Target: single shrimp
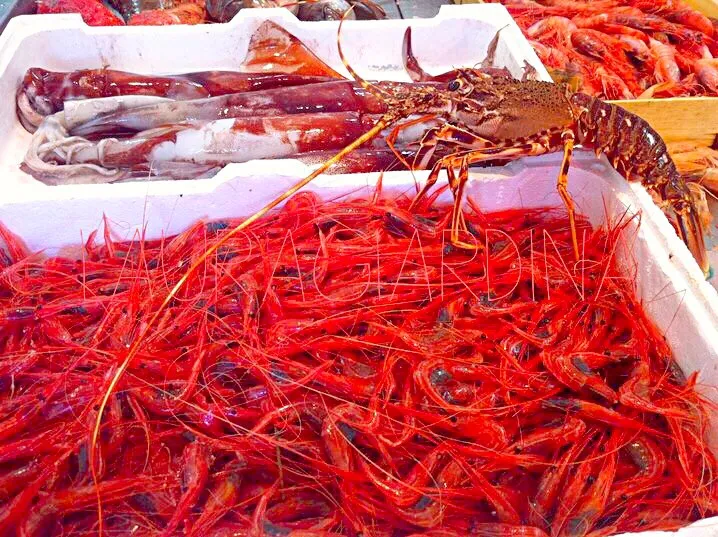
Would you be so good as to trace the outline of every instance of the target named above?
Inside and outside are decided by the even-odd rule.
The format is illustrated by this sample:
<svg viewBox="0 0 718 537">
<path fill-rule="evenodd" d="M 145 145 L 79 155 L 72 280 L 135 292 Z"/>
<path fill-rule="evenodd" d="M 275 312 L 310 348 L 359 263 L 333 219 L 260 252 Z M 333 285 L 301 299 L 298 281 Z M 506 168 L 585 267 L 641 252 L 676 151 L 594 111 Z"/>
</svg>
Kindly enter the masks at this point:
<svg viewBox="0 0 718 537">
<path fill-rule="evenodd" d="M 209 476 L 210 454 L 207 446 L 196 440 L 185 447 L 183 455 L 183 466 L 180 481 L 183 493 L 178 503 L 175 511 L 161 535 L 165 537 L 169 537 L 189 515 L 190 511 L 196 503 L 206 484 Z"/>
<path fill-rule="evenodd" d="M 614 410 L 608 408 L 597 404 L 582 400 L 570 398 L 559 398 L 557 397 L 541 401 L 543 408 L 550 409 L 561 409 L 572 412 L 586 420 L 604 423 L 617 428 L 623 428 L 635 431 L 646 432 L 653 434 L 660 437 L 667 437 L 666 433 L 654 429 L 632 418 L 627 417 Z"/>
<path fill-rule="evenodd" d="M 573 390 L 578 391 L 585 387 L 612 403 L 618 402 L 618 397 L 615 391 L 598 375 L 592 371 L 594 364 L 598 367 L 604 366 L 608 358 L 601 353 L 563 352 L 554 352 L 544 351 L 542 355 L 544 367 L 560 382 Z"/>
<path fill-rule="evenodd" d="M 555 448 L 559 448 L 570 443 L 578 441 L 587 432 L 587 427 L 583 421 L 574 417 L 569 417 L 563 424 L 552 428 L 535 430 L 528 434 L 522 436 L 520 440 L 515 443 L 511 446 L 516 452 L 521 452 L 547 444 Z"/>
<path fill-rule="evenodd" d="M 188 537 L 197 537 L 205 535 L 214 527 L 225 514 L 232 510 L 239 496 L 239 490 L 242 480 L 241 475 L 238 471 L 230 470 L 215 486 L 210 495 L 199 516 L 194 522 L 190 530 L 186 532 Z"/>
<path fill-rule="evenodd" d="M 650 368 L 646 361 L 640 360 L 634 367 L 630 378 L 619 389 L 619 399 L 621 403 L 626 406 L 648 412 L 679 418 L 684 418 L 690 415 L 686 410 L 677 408 L 664 408 L 654 403 L 650 398 Z"/>
<path fill-rule="evenodd" d="M 645 42 L 642 40 L 630 35 L 616 35 L 615 38 L 619 41 L 624 44 L 624 49 L 631 58 L 643 64 L 649 62 L 652 58 L 649 46 L 648 45 L 648 38 Z"/>
<path fill-rule="evenodd" d="M 541 37 L 544 39 L 554 37 L 560 42 L 566 45 L 570 45 L 571 34 L 578 28 L 571 20 L 565 17 L 555 16 L 551 16 L 540 20 L 528 28 L 526 31 L 527 36 L 531 38 Z"/>
<path fill-rule="evenodd" d="M 713 58 L 709 59 L 706 58 L 695 61 L 695 73 L 701 83 L 713 93 L 718 93 L 718 58 Z"/>
<path fill-rule="evenodd" d="M 593 447 L 588 453 L 586 457 L 577 464 L 573 472 L 565 482 L 562 496 L 558 503 L 552 525 L 552 535 L 559 536 L 566 530 L 572 513 L 578 508 L 582 499 L 593 482 L 592 469 L 593 465 L 599 454 L 599 449 L 603 444 L 605 437 L 605 432 L 598 439 Z M 572 527 L 568 527 L 570 532 Z"/>
<path fill-rule="evenodd" d="M 632 476 L 615 484 L 612 490 L 610 501 L 613 504 L 626 501 L 629 497 L 642 492 L 645 488 L 653 486 L 663 476 L 666 466 L 666 460 L 664 451 L 657 443 L 647 437 L 642 436 L 627 443 L 623 449 L 629 456 L 634 465 L 638 468 L 638 472 Z"/>
<path fill-rule="evenodd" d="M 547 46 L 538 41 L 531 40 L 530 42 L 532 47 L 539 57 L 542 63 L 548 67 L 551 67 L 555 69 L 565 69 L 568 65 L 570 61 L 567 55 L 558 48 Z"/>
<path fill-rule="evenodd" d="M 594 75 L 598 77 L 601 89 L 601 93 L 608 99 L 632 99 L 636 97 L 624 81 L 616 74 L 600 63 L 593 62 Z"/>
<path fill-rule="evenodd" d="M 655 62 L 654 76 L 658 82 L 679 82 L 681 78 L 680 70 L 676 62 L 675 51 L 671 46 L 651 38 L 650 41 L 650 50 Z"/>
<path fill-rule="evenodd" d="M 471 526 L 471 534 L 486 537 L 549 537 L 547 533 L 540 528 L 532 526 L 522 525 L 517 525 L 502 523 L 476 523 Z M 431 537 L 430 532 L 423 534 L 425 537 Z M 456 534 L 457 537 L 465 534 Z M 435 537 L 442 537 L 440 534 Z"/>
<path fill-rule="evenodd" d="M 468 466 L 464 468 L 468 473 L 471 480 L 480 492 L 491 505 L 495 511 L 497 519 L 503 523 L 514 524 L 518 525 L 521 524 L 521 516 L 507 496 L 499 487 L 495 486 L 478 470 L 472 466 Z"/>
<path fill-rule="evenodd" d="M 714 26 L 710 18 L 699 11 L 693 9 L 685 8 L 683 9 L 671 9 L 661 10 L 657 11 L 668 20 L 698 31 L 704 34 L 708 37 L 714 37 Z"/>
<path fill-rule="evenodd" d="M 576 507 L 566 521 L 560 535 L 568 537 L 576 537 L 588 534 L 604 512 L 616 474 L 619 448 L 623 440 L 623 434 L 614 431 L 606 445 L 606 454 L 601 458 L 605 460 Z"/>
</svg>

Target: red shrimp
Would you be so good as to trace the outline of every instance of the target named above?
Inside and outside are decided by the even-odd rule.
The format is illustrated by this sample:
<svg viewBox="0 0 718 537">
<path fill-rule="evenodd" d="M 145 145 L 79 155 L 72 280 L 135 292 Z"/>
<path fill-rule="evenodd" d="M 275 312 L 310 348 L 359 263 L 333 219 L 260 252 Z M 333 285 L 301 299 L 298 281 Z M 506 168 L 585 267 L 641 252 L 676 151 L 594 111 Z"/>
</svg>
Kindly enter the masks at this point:
<svg viewBox="0 0 718 537">
<path fill-rule="evenodd" d="M 585 433 L 587 428 L 584 422 L 577 418 L 569 417 L 563 424 L 556 427 L 536 430 L 524 435 L 512 446 L 514 450 L 522 452 L 528 449 L 534 449 L 538 446 L 542 446 L 548 444 L 556 448 L 578 441 Z"/>
<path fill-rule="evenodd" d="M 679 82 L 681 78 L 681 74 L 675 58 L 675 51 L 672 47 L 654 39 L 650 39 L 650 50 L 655 62 L 654 76 L 658 82 Z"/>
<path fill-rule="evenodd" d="M 568 18 L 556 16 L 551 16 L 538 21 L 526 30 L 527 37 L 534 38 L 540 36 L 544 39 L 548 38 L 555 37 L 566 45 L 570 44 L 571 35 L 578 27 Z"/>
<path fill-rule="evenodd" d="M 539 57 L 544 65 L 557 69 L 565 69 L 568 65 L 570 60 L 567 55 L 557 48 L 547 46 L 537 41 L 530 41 L 532 47 Z"/>
<path fill-rule="evenodd" d="M 652 58 L 650 50 L 647 43 L 642 40 L 630 35 L 616 35 L 616 39 L 623 43 L 625 52 L 633 59 L 643 64 L 649 62 Z"/>
<path fill-rule="evenodd" d="M 119 17 L 115 13 L 102 3 L 91 0 L 42 0 L 38 2 L 37 13 L 44 14 L 79 13 L 85 23 L 91 26 L 117 26 L 124 25 L 124 21 Z"/>
<path fill-rule="evenodd" d="M 566 528 L 567 523 L 571 514 L 579 505 L 581 499 L 592 482 L 592 467 L 596 459 L 605 437 L 602 435 L 583 460 L 577 464 L 573 472 L 568 478 L 564 487 L 562 496 L 558 503 L 554 519 L 552 525 L 552 535 L 560 535 Z"/>
<path fill-rule="evenodd" d="M 701 59 L 695 62 L 695 73 L 701 83 L 709 90 L 713 93 L 718 93 L 718 58 L 714 58 L 712 59 Z"/>
<path fill-rule="evenodd" d="M 611 493 L 610 502 L 614 504 L 627 501 L 630 497 L 641 493 L 649 487 L 653 487 L 662 478 L 666 465 L 665 454 L 660 446 L 655 442 L 646 437 L 640 437 L 627 443 L 623 448 L 628 454 L 634 465 L 638 468 L 638 472 L 633 476 L 617 483 Z"/>
<path fill-rule="evenodd" d="M 650 374 L 648 362 L 641 360 L 634 367 L 630 379 L 624 383 L 619 390 L 619 400 L 623 405 L 645 411 L 679 418 L 684 417 L 688 417 L 688 412 L 683 409 L 675 408 L 664 408 L 654 403 L 650 398 Z"/>
<path fill-rule="evenodd" d="M 529 500 L 529 508 L 528 523 L 547 530 L 550 518 L 555 509 L 560 493 L 560 489 L 573 465 L 592 437 L 592 433 L 588 433 L 583 438 L 569 446 L 563 455 L 557 455 L 554 464 L 545 470 L 538 485 L 535 498 Z"/>
<path fill-rule="evenodd" d="M 598 357 L 599 366 L 604 365 L 607 357 L 603 354 L 595 353 L 548 352 L 542 353 L 544 366 L 558 381 L 575 391 L 579 391 L 585 387 L 612 403 L 618 402 L 618 397 L 615 391 L 599 376 L 592 372 L 592 361 Z"/>
<path fill-rule="evenodd" d="M 704 34 L 708 37 L 713 37 L 714 33 L 714 27 L 712 22 L 709 18 L 699 11 L 693 9 L 686 8 L 682 9 L 669 9 L 658 11 L 668 20 L 698 31 Z"/>
<path fill-rule="evenodd" d="M 239 495 L 239 490 L 242 480 L 240 473 L 230 470 L 226 475 L 222 477 L 211 492 L 207 501 L 203 507 L 200 515 L 194 522 L 190 530 L 186 532 L 188 537 L 201 536 L 206 535 L 220 520 L 223 516 L 233 509 Z"/>
<path fill-rule="evenodd" d="M 187 517 L 203 491 L 208 479 L 209 473 L 210 457 L 208 448 L 198 440 L 185 447 L 183 458 L 183 466 L 180 480 L 183 493 L 175 511 L 162 533 L 163 537 L 171 535 Z"/>
<path fill-rule="evenodd" d="M 97 486 L 89 486 L 55 492 L 47 496 L 26 513 L 26 517 L 18 531 L 18 537 L 30 537 L 41 534 L 43 529 L 50 519 L 82 510 L 96 503 L 98 493 L 107 504 L 124 500 L 140 487 L 149 491 L 154 490 L 161 490 L 164 486 L 158 479 L 142 476 L 132 478 L 109 481 L 101 481 Z"/>
<path fill-rule="evenodd" d="M 5 502 L 12 498 L 28 484 L 34 480 L 42 470 L 40 463 L 37 461 L 31 461 L 25 464 L 7 472 L 0 476 L 0 501 Z"/>
<path fill-rule="evenodd" d="M 665 433 L 651 428 L 642 423 L 603 406 L 583 400 L 563 398 L 552 398 L 547 399 L 542 402 L 543 407 L 547 409 L 561 409 L 570 412 L 575 412 L 577 416 L 589 421 L 594 421 L 607 424 L 614 427 L 623 428 L 636 431 L 651 433 L 661 437 L 666 437 Z"/>
<path fill-rule="evenodd" d="M 434 479 L 434 475 L 441 464 L 446 462 L 447 456 L 446 450 L 442 448 L 435 448 L 424 457 L 416 462 L 403 479 L 395 477 L 388 478 L 375 469 L 375 465 L 360 458 L 360 463 L 364 470 L 370 478 L 373 485 L 393 504 L 402 508 L 407 508 L 418 503 L 421 499 L 423 492 Z"/>
<path fill-rule="evenodd" d="M 615 476 L 618 459 L 618 450 L 623 441 L 624 435 L 616 431 L 607 442 L 605 455 L 599 459 L 601 467 L 575 508 L 565 523 L 560 535 L 573 536 L 582 536 L 589 533 L 604 511 Z"/>
<path fill-rule="evenodd" d="M 471 533 L 486 537 L 548 537 L 548 534 L 538 527 L 517 525 L 498 523 L 476 523 L 471 526 Z M 425 533 L 425 537 L 430 537 L 430 534 Z M 442 537 L 440 534 L 435 537 Z"/>
<path fill-rule="evenodd" d="M 599 76 L 603 94 L 610 99 L 632 99 L 636 97 L 633 93 L 622 79 L 614 73 L 601 66 L 597 66 L 594 73 Z"/>
<path fill-rule="evenodd" d="M 572 246 L 566 218 L 544 209 L 465 214 L 465 226 L 483 240 L 489 229 L 503 229 L 512 240 L 489 242 L 495 295 L 520 280 L 513 293 L 495 301 L 486 288 L 484 259 L 445 244 L 441 235 L 450 225 L 451 209 L 429 205 L 408 217 L 408 200 L 344 200 L 329 203 L 306 194 L 251 226 L 202 262 L 160 314 L 100 414 L 92 395 L 107 385 L 127 347 L 192 261 L 200 258 L 237 225 L 232 219 L 200 224 L 171 240 L 121 242 L 107 234 L 109 244 L 89 245 L 81 260 L 32 258 L 2 271 L 0 290 L 0 408 L 11 425 L 0 442 L 0 534 L 84 533 L 309 536 L 423 534 L 456 537 L 473 533 L 502 536 L 594 535 L 684 524 L 716 512 L 718 464 L 708 448 L 709 406 L 696 391 L 697 376 L 678 372 L 667 345 L 638 308 L 630 282 L 608 256 L 620 231 L 585 228 L 586 261 L 575 271 L 562 260 Z M 322 291 L 338 293 L 369 274 L 381 290 L 337 305 L 320 298 L 318 286 L 293 277 L 300 270 L 317 271 Z M 426 285 L 418 273 L 441 274 L 440 263 L 451 263 L 440 285 Z M 96 417 L 99 425 L 93 449 L 85 431 Z M 536 238 L 544 228 L 556 244 L 556 251 Z M 125 290 L 95 298 L 93 293 L 120 285 Z M 27 422 L 12 421 L 15 413 L 28 416 Z M 582 286 L 569 281 L 581 271 Z M 101 519 L 94 505 L 100 490 Z M 532 269 L 518 274 L 517 261 Z"/>
<path fill-rule="evenodd" d="M 395 510 L 397 515 L 410 524 L 424 528 L 432 528 L 442 525 L 442 521 L 445 513 L 445 508 L 444 501 L 441 497 L 441 491 L 436 496 L 430 495 L 423 496 L 412 509 L 404 509 L 398 508 Z M 455 461 L 450 461 L 438 473 L 435 479 L 436 489 L 445 491 L 453 489 L 465 476 L 464 471 L 459 463 Z"/>
<path fill-rule="evenodd" d="M 0 267 L 6 267 L 19 262 L 29 257 L 30 253 L 26 246 L 21 239 L 0 222 L 0 255 L 3 255 L 0 258 Z"/>
<path fill-rule="evenodd" d="M 497 517 L 500 522 L 519 525 L 521 522 L 521 516 L 506 495 L 497 487 L 492 484 L 481 472 L 470 466 L 465 468 L 477 490 L 491 505 L 494 509 Z"/>
<path fill-rule="evenodd" d="M 606 67 L 622 78 L 632 93 L 639 93 L 641 88 L 635 76 L 635 68 L 628 62 L 625 54 L 626 49 L 621 41 L 596 30 L 586 29 L 578 29 L 570 37 L 577 50 L 595 59 L 604 63 Z"/>
</svg>

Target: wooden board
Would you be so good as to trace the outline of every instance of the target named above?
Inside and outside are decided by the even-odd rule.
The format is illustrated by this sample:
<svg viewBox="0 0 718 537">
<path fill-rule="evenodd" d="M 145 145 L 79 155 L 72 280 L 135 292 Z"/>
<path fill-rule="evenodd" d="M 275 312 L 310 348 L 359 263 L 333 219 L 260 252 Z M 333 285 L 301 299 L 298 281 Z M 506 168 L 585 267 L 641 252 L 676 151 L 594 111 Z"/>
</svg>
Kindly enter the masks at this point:
<svg viewBox="0 0 718 537">
<path fill-rule="evenodd" d="M 632 112 L 646 120 L 661 136 L 666 142 L 687 141 L 694 142 L 701 145 L 711 145 L 718 133 L 718 97 L 689 97 L 685 98 L 644 99 L 621 101 L 609 101 Z"/>
<path fill-rule="evenodd" d="M 695 9 L 710 17 L 718 18 L 718 0 L 684 0 L 685 3 L 694 9 Z"/>
</svg>

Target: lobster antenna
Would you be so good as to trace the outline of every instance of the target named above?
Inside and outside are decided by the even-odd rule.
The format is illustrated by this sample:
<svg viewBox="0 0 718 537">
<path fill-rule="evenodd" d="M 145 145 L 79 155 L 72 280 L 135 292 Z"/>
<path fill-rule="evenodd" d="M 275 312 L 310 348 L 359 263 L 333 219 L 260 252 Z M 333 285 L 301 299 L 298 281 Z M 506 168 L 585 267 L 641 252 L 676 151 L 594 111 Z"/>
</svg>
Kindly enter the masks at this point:
<svg viewBox="0 0 718 537">
<path fill-rule="evenodd" d="M 354 9 L 355 5 L 352 5 L 348 10 L 347 8 L 340 21 L 337 36 L 337 47 L 340 58 L 343 64 L 354 80 L 362 86 L 366 90 L 376 97 L 381 100 L 391 97 L 389 93 L 381 89 L 360 77 L 351 66 L 345 56 L 341 45 L 340 38 L 342 26 L 345 20 Z"/>
</svg>

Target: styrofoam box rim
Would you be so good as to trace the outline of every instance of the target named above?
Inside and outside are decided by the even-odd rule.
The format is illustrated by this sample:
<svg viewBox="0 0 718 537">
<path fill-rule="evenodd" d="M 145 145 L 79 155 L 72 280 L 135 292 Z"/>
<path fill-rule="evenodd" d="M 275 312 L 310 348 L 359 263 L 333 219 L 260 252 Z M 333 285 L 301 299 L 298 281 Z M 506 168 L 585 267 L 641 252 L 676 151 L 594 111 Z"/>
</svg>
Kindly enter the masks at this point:
<svg viewBox="0 0 718 537">
<path fill-rule="evenodd" d="M 78 185 L 63 187 L 27 187 L 0 193 L 0 220 L 29 241 L 31 248 L 58 247 L 68 244 L 56 237 L 74 237 L 71 242 L 79 242 L 80 236 L 98 227 L 105 212 L 113 223 L 123 222 L 124 238 L 130 238 L 155 216 L 166 233 L 177 232 L 196 218 L 236 216 L 253 212 L 299 178 L 306 176 L 312 168 L 294 160 L 259 161 L 227 166 L 214 179 L 199 181 L 154 182 L 114 185 Z M 666 336 L 681 366 L 688 371 L 700 371 L 702 382 L 718 387 L 718 297 L 660 210 L 640 184 L 628 184 L 603 160 L 578 150 L 572 164 L 569 186 L 576 203 L 600 221 L 601 201 L 606 206 L 620 205 L 641 213 L 641 225 L 627 255 L 637 252 L 647 254 L 637 257 L 637 290 L 646 310 Z M 61 29 L 99 36 L 171 35 L 184 42 L 197 36 L 232 30 L 253 21 L 271 19 L 297 34 L 323 28 L 336 28 L 336 22 L 302 23 L 284 9 L 242 10 L 231 22 L 223 25 L 135 28 L 118 27 L 96 28 L 85 26 L 78 15 L 16 17 L 0 37 L 0 81 L 7 76 L 8 66 L 26 37 Z M 561 155 L 550 155 L 472 172 L 467 194 L 477 197 L 486 211 L 516 206 L 560 206 L 554 185 Z M 348 21 L 347 31 L 381 24 L 383 28 L 430 27 L 440 21 L 490 17 L 502 27 L 509 13 L 498 4 L 442 7 L 436 18 L 405 21 Z M 308 188 L 328 197 L 366 191 L 376 183 L 379 174 L 320 176 Z M 548 74 L 512 19 L 508 21 L 514 58 L 525 59 L 537 68 L 541 79 L 548 80 Z M 413 190 L 414 178 L 404 171 L 383 174 L 384 190 L 397 192 Z M 718 519 L 707 519 L 677 532 L 688 537 L 718 533 Z M 64 226 L 72 226 L 74 231 L 51 235 Z M 419 181 L 425 180 L 428 172 L 414 172 Z M 672 532 L 642 532 L 645 537 Z M 169 66 L 167 72 L 178 72 Z"/>
</svg>

